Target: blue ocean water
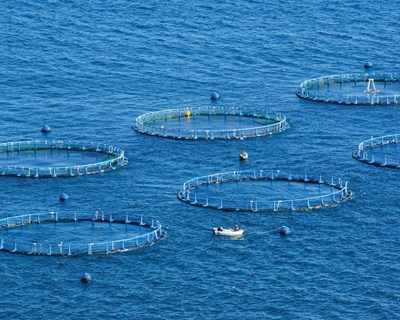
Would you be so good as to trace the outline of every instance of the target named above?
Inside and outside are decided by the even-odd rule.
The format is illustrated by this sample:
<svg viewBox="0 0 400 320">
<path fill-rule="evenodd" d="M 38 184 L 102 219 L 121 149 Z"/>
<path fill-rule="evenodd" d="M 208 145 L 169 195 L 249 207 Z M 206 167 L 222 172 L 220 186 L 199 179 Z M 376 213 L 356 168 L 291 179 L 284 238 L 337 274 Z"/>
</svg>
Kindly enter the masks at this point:
<svg viewBox="0 0 400 320">
<path fill-rule="evenodd" d="M 159 219 L 168 233 L 167 239 L 153 246 L 125 254 L 68 258 L 25 256 L 0 253 L 1 319 L 224 319 L 394 319 L 400 317 L 399 188 L 399 171 L 370 166 L 354 160 L 350 155 L 358 143 L 372 136 L 399 133 L 399 107 L 353 106 L 335 105 L 299 100 L 294 93 L 301 82 L 307 79 L 332 74 L 364 72 L 364 63 L 371 60 L 374 72 L 397 72 L 400 66 L 398 2 L 328 1 L 228 1 L 94 1 L 42 1 L 23 0 L 0 2 L 0 142 L 39 139 L 84 140 L 116 145 L 125 150 L 130 163 L 127 167 L 103 174 L 64 179 L 26 179 L 1 176 L 0 218 L 22 214 L 55 210 L 103 210 L 144 214 Z M 281 214 L 227 213 L 189 206 L 177 200 L 176 194 L 185 180 L 210 173 L 261 168 L 290 170 L 300 173 L 311 171 L 348 180 L 355 195 L 353 199 L 337 207 L 322 210 Z M 131 130 L 135 117 L 143 113 L 169 108 L 212 105 L 253 106 L 283 112 L 288 118 L 292 128 L 282 133 L 268 137 L 238 141 L 178 141 L 141 135 Z M 237 224 L 245 229 L 244 237 L 238 240 L 214 238 L 211 233 L 212 226 Z M 89 285 L 82 285 L 79 280 L 83 272 L 91 273 L 93 280 Z M 287 237 L 280 237 L 277 230 L 286 224 L 293 233 Z M 238 163 L 238 153 L 245 149 L 251 158 L 245 163 Z M 53 131 L 45 136 L 39 131 L 44 124 L 50 125 Z M 217 102 L 210 102 L 210 93 L 217 90 L 221 97 Z M 65 191 L 71 198 L 62 204 L 57 197 Z"/>
</svg>

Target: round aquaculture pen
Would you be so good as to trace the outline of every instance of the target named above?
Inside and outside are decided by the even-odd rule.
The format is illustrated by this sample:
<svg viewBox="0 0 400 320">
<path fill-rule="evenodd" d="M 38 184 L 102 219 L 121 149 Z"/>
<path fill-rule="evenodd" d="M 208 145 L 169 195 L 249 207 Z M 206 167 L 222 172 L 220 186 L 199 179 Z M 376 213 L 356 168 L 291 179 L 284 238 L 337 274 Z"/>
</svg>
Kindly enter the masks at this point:
<svg viewBox="0 0 400 320">
<path fill-rule="evenodd" d="M 400 169 L 400 150 L 398 147 L 398 143 L 400 143 L 400 134 L 392 134 L 394 135 L 389 135 L 377 137 L 373 137 L 360 143 L 357 149 L 353 153 L 353 158 L 364 163 L 376 166 L 392 168 Z"/>
<path fill-rule="evenodd" d="M 0 250 L 6 252 L 33 255 L 62 256 L 70 256 L 104 254 L 109 254 L 128 251 L 151 245 L 164 238 L 166 234 L 159 222 L 151 218 L 118 213 L 108 213 L 97 211 L 91 213 L 72 213 L 54 212 L 35 214 L 28 214 L 0 219 Z"/>
<path fill-rule="evenodd" d="M 352 105 L 393 105 L 400 104 L 400 75 L 396 73 L 369 73 L 357 74 L 347 74 L 326 76 L 307 80 L 301 83 L 296 93 L 298 97 L 314 101 Z"/>
<path fill-rule="evenodd" d="M 112 170 L 127 165 L 128 160 L 125 156 L 124 151 L 117 147 L 99 143 L 75 141 L 38 141 L 25 141 L 0 143 L 0 175 L 43 178 L 48 177 L 67 177 L 98 173 Z"/>
<path fill-rule="evenodd" d="M 281 132 L 289 128 L 286 116 L 278 112 L 269 112 L 265 109 L 261 109 L 245 107 L 233 107 L 211 106 L 209 107 L 194 107 L 178 109 L 171 109 L 143 114 L 136 118 L 133 128 L 136 132 L 155 136 L 180 139 L 241 139 L 265 136 Z"/>
<path fill-rule="evenodd" d="M 340 179 L 325 179 L 321 176 L 311 176 L 307 174 L 300 176 L 294 176 L 290 172 L 284 173 L 279 170 L 257 170 L 253 171 L 237 171 L 215 174 L 199 177 L 186 181 L 177 196 L 180 200 L 189 204 L 201 207 L 229 211 L 260 212 L 270 212 L 299 211 L 335 206 L 351 198 L 353 193 L 348 189 L 348 182 Z"/>
</svg>

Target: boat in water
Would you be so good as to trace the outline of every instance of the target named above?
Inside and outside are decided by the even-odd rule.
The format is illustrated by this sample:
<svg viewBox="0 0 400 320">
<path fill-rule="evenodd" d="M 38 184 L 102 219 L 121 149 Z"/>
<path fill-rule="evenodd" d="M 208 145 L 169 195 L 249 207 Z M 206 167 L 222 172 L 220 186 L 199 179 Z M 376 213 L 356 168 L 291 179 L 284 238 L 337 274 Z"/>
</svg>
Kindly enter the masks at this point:
<svg viewBox="0 0 400 320">
<path fill-rule="evenodd" d="M 234 227 L 236 228 L 222 228 L 224 227 L 213 228 L 213 233 L 214 235 L 233 236 L 239 236 L 243 234 L 245 230 L 236 226 Z"/>
</svg>

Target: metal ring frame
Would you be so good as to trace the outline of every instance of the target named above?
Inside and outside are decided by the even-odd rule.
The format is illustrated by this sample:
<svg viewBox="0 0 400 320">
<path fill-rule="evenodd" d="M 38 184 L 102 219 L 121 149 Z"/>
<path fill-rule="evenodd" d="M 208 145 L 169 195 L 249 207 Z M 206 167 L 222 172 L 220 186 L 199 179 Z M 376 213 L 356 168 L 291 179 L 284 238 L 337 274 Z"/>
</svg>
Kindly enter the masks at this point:
<svg viewBox="0 0 400 320">
<path fill-rule="evenodd" d="M 251 138 L 270 135 L 281 132 L 290 127 L 284 115 L 278 112 L 270 113 L 264 109 L 244 107 L 225 107 L 215 106 L 213 107 L 195 107 L 176 109 L 171 109 L 143 114 L 136 118 L 133 128 L 137 132 L 150 135 L 169 138 L 193 140 L 200 139 L 238 139 Z M 170 129 L 164 125 L 166 120 L 173 119 L 180 119 L 188 116 L 192 118 L 203 117 L 210 119 L 215 116 L 225 116 L 261 119 L 270 121 L 274 123 L 255 127 L 220 130 L 211 128 L 206 130 L 184 129 Z"/>
<path fill-rule="evenodd" d="M 375 83 L 378 83 L 385 88 L 389 84 L 398 83 L 400 84 L 400 75 L 396 73 L 372 73 L 360 74 L 346 74 L 326 76 L 307 80 L 301 83 L 297 92 L 296 95 L 301 98 L 314 101 L 352 105 L 391 105 L 400 104 L 400 85 L 399 87 L 399 94 L 382 94 L 375 87 Z M 332 86 L 338 86 L 342 87 L 343 84 L 353 84 L 355 85 L 362 84 L 364 89 L 362 91 L 363 93 L 359 95 L 342 94 L 329 91 Z"/>
<path fill-rule="evenodd" d="M 285 175 L 279 170 L 256 170 L 252 171 L 239 171 L 220 173 L 199 177 L 186 181 L 178 194 L 178 198 L 182 201 L 191 205 L 207 208 L 211 208 L 226 211 L 261 212 L 269 212 L 300 211 L 335 206 L 351 198 L 353 193 L 348 188 L 348 182 L 338 179 L 324 180 L 321 176 L 315 177 L 311 177 L 307 174 L 295 177 L 290 172 Z M 250 199 L 229 200 L 220 198 L 206 197 L 201 198 L 196 195 L 191 195 L 192 191 L 203 186 L 214 184 L 228 183 L 248 181 L 266 181 L 264 180 L 277 181 L 287 181 L 296 183 L 321 184 L 331 187 L 331 192 L 318 196 L 299 199 L 285 199 L 283 194 L 281 198 L 273 200 L 266 200 L 254 198 Z"/>
<path fill-rule="evenodd" d="M 100 162 L 90 164 L 71 166 L 36 167 L 30 166 L 26 167 L 22 166 L 0 166 L 0 175 L 4 175 L 22 177 L 46 178 L 51 177 L 67 177 L 98 173 L 112 170 L 116 168 L 122 167 L 128 164 L 128 160 L 125 156 L 124 151 L 114 146 L 99 143 L 75 141 L 45 141 L 38 140 L 34 141 L 25 141 L 0 143 L 0 153 L 16 153 L 29 151 L 50 150 L 52 151 L 57 150 L 95 152 L 109 156 L 109 158 Z"/>
<path fill-rule="evenodd" d="M 96 211 L 92 213 L 76 213 L 54 212 L 34 214 L 28 214 L 0 219 L 0 251 L 21 254 L 55 256 L 72 256 L 102 254 L 109 254 L 128 251 L 154 244 L 165 237 L 166 233 L 159 222 L 150 218 L 118 213 L 108 213 Z M 9 229 L 25 227 L 36 224 L 57 223 L 57 224 L 68 223 L 78 223 L 85 221 L 95 223 L 124 224 L 137 226 L 149 230 L 141 235 L 137 235 L 124 239 L 119 239 L 96 242 L 79 243 L 62 241 L 58 243 L 50 243 L 46 241 L 36 241 L 32 242 L 22 241 L 9 241 L 1 236 L 1 232 Z"/>
</svg>

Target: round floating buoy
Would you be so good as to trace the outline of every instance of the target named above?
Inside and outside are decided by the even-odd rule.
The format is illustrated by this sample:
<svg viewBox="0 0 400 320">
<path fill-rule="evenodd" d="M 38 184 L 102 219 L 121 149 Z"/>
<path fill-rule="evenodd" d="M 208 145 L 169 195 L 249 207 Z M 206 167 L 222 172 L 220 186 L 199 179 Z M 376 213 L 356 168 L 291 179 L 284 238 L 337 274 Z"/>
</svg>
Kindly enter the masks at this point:
<svg viewBox="0 0 400 320">
<path fill-rule="evenodd" d="M 81 279 L 80 279 L 82 283 L 89 283 L 92 279 L 91 275 L 88 273 L 84 273 L 81 277 Z"/>
<path fill-rule="evenodd" d="M 290 229 L 286 226 L 282 226 L 279 230 L 279 234 L 282 236 L 288 235 L 290 233 Z"/>
<path fill-rule="evenodd" d="M 51 131 L 51 130 L 50 126 L 46 125 L 44 125 L 41 130 L 42 133 L 46 133 Z"/>
<path fill-rule="evenodd" d="M 218 100 L 219 98 L 219 94 L 216 92 L 212 92 L 211 95 L 211 100 Z"/>
<path fill-rule="evenodd" d="M 364 64 L 364 68 L 370 68 L 374 65 L 370 62 L 367 62 Z"/>
<path fill-rule="evenodd" d="M 61 201 L 65 201 L 69 199 L 69 196 L 65 193 L 64 192 L 59 195 L 59 200 Z"/>
<path fill-rule="evenodd" d="M 244 151 L 243 151 L 239 154 L 240 160 L 247 160 L 248 158 L 248 153 Z"/>
</svg>

